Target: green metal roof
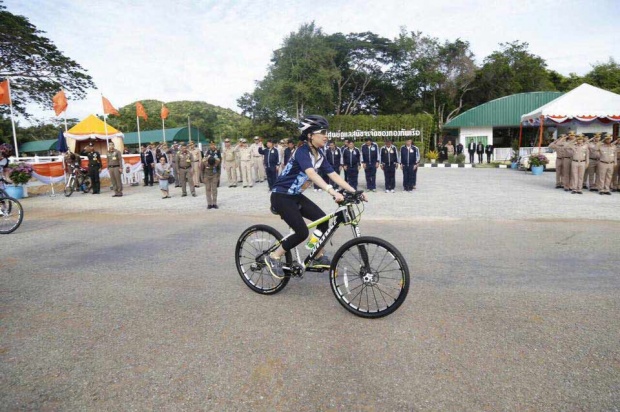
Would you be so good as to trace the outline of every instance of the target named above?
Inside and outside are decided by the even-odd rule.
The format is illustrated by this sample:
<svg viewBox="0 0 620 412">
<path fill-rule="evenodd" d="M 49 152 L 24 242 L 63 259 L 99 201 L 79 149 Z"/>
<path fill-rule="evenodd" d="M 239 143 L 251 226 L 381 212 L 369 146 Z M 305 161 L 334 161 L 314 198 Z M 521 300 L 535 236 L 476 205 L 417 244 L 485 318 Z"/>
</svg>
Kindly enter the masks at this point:
<svg viewBox="0 0 620 412">
<path fill-rule="evenodd" d="M 188 127 L 184 127 L 180 128 L 169 128 L 165 129 L 166 142 L 181 141 L 189 142 L 189 136 Z M 154 130 L 146 130 L 140 132 L 140 141 L 142 144 L 149 143 L 158 143 L 163 141 L 163 136 L 162 129 L 158 129 Z M 138 132 L 129 132 L 124 134 L 123 141 L 125 145 L 138 145 Z M 198 130 L 197 128 L 192 126 L 191 129 L 191 135 L 192 141 L 196 142 L 198 137 L 203 144 L 206 140 L 206 139 L 203 133 Z"/>
<path fill-rule="evenodd" d="M 19 150 L 20 154 L 27 153 L 46 152 L 50 150 L 56 150 L 57 139 L 52 139 L 50 140 L 31 141 L 23 143 L 19 146 Z"/>
<path fill-rule="evenodd" d="M 459 115 L 443 126 L 446 128 L 477 127 L 480 126 L 506 126 L 519 127 L 522 114 L 528 113 L 561 96 L 563 92 L 530 92 L 511 95 L 496 99 L 473 108 Z"/>
</svg>

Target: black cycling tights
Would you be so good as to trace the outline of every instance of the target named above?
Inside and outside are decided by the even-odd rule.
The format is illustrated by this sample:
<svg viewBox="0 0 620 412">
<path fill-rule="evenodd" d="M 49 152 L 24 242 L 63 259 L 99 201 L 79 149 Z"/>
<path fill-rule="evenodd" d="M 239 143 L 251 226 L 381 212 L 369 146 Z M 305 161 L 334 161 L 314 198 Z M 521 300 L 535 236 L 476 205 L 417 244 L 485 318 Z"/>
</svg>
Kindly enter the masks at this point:
<svg viewBox="0 0 620 412">
<path fill-rule="evenodd" d="M 304 218 L 314 221 L 320 219 L 326 215 L 316 204 L 302 194 L 298 195 L 292 195 L 277 193 L 271 193 L 271 206 L 293 230 L 295 233 L 284 241 L 282 245 L 285 251 L 290 250 L 301 243 L 308 237 L 309 233 Z M 330 224 L 326 221 L 316 227 L 322 232 L 325 232 Z"/>
</svg>

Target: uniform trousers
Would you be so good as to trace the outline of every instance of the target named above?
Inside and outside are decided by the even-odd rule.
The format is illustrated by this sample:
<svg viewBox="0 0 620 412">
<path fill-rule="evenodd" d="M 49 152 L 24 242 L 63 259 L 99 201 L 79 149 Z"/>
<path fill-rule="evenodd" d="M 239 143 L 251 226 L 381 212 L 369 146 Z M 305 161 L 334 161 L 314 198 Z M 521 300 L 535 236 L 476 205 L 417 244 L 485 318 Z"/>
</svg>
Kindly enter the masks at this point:
<svg viewBox="0 0 620 412">
<path fill-rule="evenodd" d="M 255 175 L 255 181 L 260 182 L 264 180 L 265 180 L 265 173 L 263 161 L 263 156 L 254 156 L 252 162 L 253 160 L 253 167 Z"/>
<path fill-rule="evenodd" d="M 237 182 L 237 172 L 236 168 L 237 166 L 235 161 L 225 161 L 224 165 L 227 172 L 227 178 L 229 187 L 232 186 L 236 186 Z"/>
<path fill-rule="evenodd" d="M 192 164 L 193 185 L 198 186 L 200 185 L 200 163 L 199 161 L 195 161 Z"/>
<path fill-rule="evenodd" d="M 478 163 L 483 163 L 483 154 L 485 153 L 478 153 Z"/>
<path fill-rule="evenodd" d="M 266 177 L 268 184 L 269 189 L 271 189 L 276 180 L 277 176 L 277 167 L 275 166 L 267 166 L 266 168 L 265 166 Z"/>
<path fill-rule="evenodd" d="M 489 153 L 486 154 L 487 159 L 487 163 L 490 163 L 491 161 L 491 154 Z"/>
<path fill-rule="evenodd" d="M 217 205 L 217 191 L 219 179 L 220 177 L 216 170 L 205 168 L 204 172 L 202 177 L 205 184 L 207 204 L 210 205 Z"/>
<path fill-rule="evenodd" d="M 605 163 L 599 161 L 597 168 L 597 187 L 600 193 L 605 193 L 611 191 L 611 186 L 612 178 L 614 167 L 613 163 Z"/>
<path fill-rule="evenodd" d="M 143 164 L 144 180 L 144 185 L 148 185 L 152 186 L 153 184 L 154 179 L 153 172 L 153 164 Z"/>
<path fill-rule="evenodd" d="M 561 186 L 563 186 L 562 180 L 563 178 L 563 167 L 564 163 L 563 162 L 563 158 L 557 158 L 556 163 L 556 187 Z"/>
<path fill-rule="evenodd" d="M 254 183 L 253 179 L 252 174 L 253 165 L 251 160 L 241 160 L 240 165 L 241 173 L 243 181 L 243 185 L 244 187 L 248 186 L 252 187 Z"/>
<path fill-rule="evenodd" d="M 413 190 L 413 186 L 415 186 L 417 174 L 415 168 L 414 164 L 408 164 L 410 165 L 402 164 L 403 176 L 403 185 L 405 191 L 409 191 Z"/>
<path fill-rule="evenodd" d="M 122 188 L 121 171 L 120 166 L 108 166 L 108 168 L 110 176 L 111 183 L 114 188 L 115 194 L 120 195 L 122 195 Z"/>
<path fill-rule="evenodd" d="M 474 154 L 475 156 L 475 152 L 471 151 L 468 152 L 469 156 L 469 162 L 470 164 L 474 164 L 474 158 L 475 160 Z"/>
<path fill-rule="evenodd" d="M 390 164 L 392 165 L 385 164 L 383 168 L 384 172 L 385 180 L 385 189 L 388 190 L 394 190 L 395 188 L 395 176 L 396 164 Z"/>
<path fill-rule="evenodd" d="M 579 161 L 572 161 L 571 178 L 571 182 L 570 186 L 573 191 L 582 191 L 584 171 L 585 171 L 586 165 L 585 161 L 577 162 Z"/>
<path fill-rule="evenodd" d="M 358 165 L 354 165 L 352 166 L 348 166 L 345 172 L 345 174 L 346 182 L 356 190 L 357 190 L 359 172 Z"/>
<path fill-rule="evenodd" d="M 100 193 L 100 177 L 99 172 L 100 168 L 98 167 L 89 167 L 88 169 L 88 173 L 91 180 L 92 187 L 93 193 Z"/>
<path fill-rule="evenodd" d="M 368 190 L 372 190 L 376 189 L 376 174 L 377 170 L 375 166 L 375 164 L 367 164 L 365 169 L 366 185 Z"/>
<path fill-rule="evenodd" d="M 614 168 L 611 181 L 611 188 L 615 190 L 620 190 L 620 179 L 619 181 L 620 174 L 619 165 L 617 164 Z M 617 162 L 620 163 L 620 161 Z"/>
<path fill-rule="evenodd" d="M 172 167 L 172 171 L 173 175 L 176 179 L 175 187 L 179 187 L 180 185 L 179 175 L 178 166 L 176 162 L 176 161 L 173 160 L 171 163 Z"/>
<path fill-rule="evenodd" d="M 562 165 L 563 171 L 562 179 L 563 185 L 565 190 L 569 190 L 571 187 L 572 164 L 572 159 L 569 157 L 565 157 L 562 161 L 563 163 L 563 167 Z"/>
<path fill-rule="evenodd" d="M 180 186 L 181 186 L 183 195 L 187 194 L 186 188 L 186 184 L 188 184 L 190 188 L 190 191 L 194 196 L 195 192 L 195 188 L 193 184 L 193 179 L 191 166 L 184 168 L 179 166 L 179 177 L 178 175 Z"/>
<path fill-rule="evenodd" d="M 238 159 L 235 160 L 236 173 L 237 179 L 237 183 L 242 183 L 242 176 L 241 161 Z"/>
<path fill-rule="evenodd" d="M 589 189 L 597 189 L 597 181 L 596 176 L 598 167 L 599 159 L 589 159 L 589 164 L 585 172 L 584 179 L 584 184 L 588 186 Z"/>
</svg>

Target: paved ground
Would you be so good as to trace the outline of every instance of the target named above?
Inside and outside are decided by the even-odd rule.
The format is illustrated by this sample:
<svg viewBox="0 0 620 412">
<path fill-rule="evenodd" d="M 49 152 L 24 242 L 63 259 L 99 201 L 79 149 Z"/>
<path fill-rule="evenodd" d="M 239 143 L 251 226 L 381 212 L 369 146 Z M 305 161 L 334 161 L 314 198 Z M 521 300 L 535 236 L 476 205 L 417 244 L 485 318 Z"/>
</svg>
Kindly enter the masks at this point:
<svg viewBox="0 0 620 412">
<path fill-rule="evenodd" d="M 380 320 L 365 320 L 347 313 L 334 299 L 326 276 L 310 274 L 289 284 L 280 294 L 266 298 L 250 291 L 237 276 L 232 249 L 243 228 L 260 221 L 284 230 L 280 219 L 265 214 L 267 189 L 222 189 L 221 210 L 205 211 L 204 197 L 160 200 L 156 188 L 130 188 L 122 199 L 89 195 L 25 199 L 26 220 L 16 233 L 0 238 L 4 257 L 0 261 L 0 409 L 5 410 L 573 410 L 619 410 L 620 400 L 620 259 L 617 249 L 619 196 L 571 195 L 552 189 L 552 174 L 537 177 L 509 170 L 421 170 L 417 193 L 372 194 L 362 224 L 362 233 L 387 238 L 405 254 L 413 276 L 409 298 L 396 313 Z M 328 210 L 332 208 L 326 195 L 311 192 Z M 336 234 L 335 245 L 350 235 L 344 230 Z"/>
</svg>

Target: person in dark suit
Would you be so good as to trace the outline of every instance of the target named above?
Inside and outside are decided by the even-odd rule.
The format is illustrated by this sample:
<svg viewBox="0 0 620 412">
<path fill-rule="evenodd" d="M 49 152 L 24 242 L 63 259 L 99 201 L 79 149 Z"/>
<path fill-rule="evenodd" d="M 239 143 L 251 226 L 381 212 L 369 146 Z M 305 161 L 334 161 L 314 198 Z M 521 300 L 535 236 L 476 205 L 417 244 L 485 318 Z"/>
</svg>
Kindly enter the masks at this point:
<svg viewBox="0 0 620 412">
<path fill-rule="evenodd" d="M 484 145 L 480 142 L 479 142 L 476 147 L 476 152 L 478 155 L 478 161 L 479 163 L 483 163 Z"/>
<path fill-rule="evenodd" d="M 155 159 L 152 151 L 145 145 L 142 146 L 141 161 L 144 172 L 144 186 L 153 186 L 154 177 L 153 175 L 153 171 Z"/>
<path fill-rule="evenodd" d="M 464 147 L 462 144 L 462 143 L 459 142 L 456 146 L 456 154 L 457 156 L 463 153 Z"/>
<path fill-rule="evenodd" d="M 487 163 L 490 163 L 491 161 L 491 157 L 493 153 L 494 147 L 494 146 L 490 144 L 485 146 L 485 151 L 487 159 Z"/>
<path fill-rule="evenodd" d="M 340 175 L 340 172 L 342 168 L 341 153 L 340 149 L 336 146 L 334 141 L 330 141 L 326 154 L 327 161 L 329 162 L 335 172 Z M 335 182 L 330 179 L 332 186 L 337 190 L 338 186 Z"/>
<path fill-rule="evenodd" d="M 100 194 L 100 170 L 102 166 L 101 157 L 99 152 L 95 151 L 93 143 L 89 143 L 86 149 L 82 154 L 88 157 L 88 171 L 92 186 L 93 191 L 92 194 Z"/>
<path fill-rule="evenodd" d="M 355 147 L 353 139 L 348 141 L 348 146 L 342 153 L 342 161 L 343 167 L 345 172 L 346 182 L 356 190 L 357 190 L 359 169 L 361 164 L 361 153 L 359 149 Z"/>
<path fill-rule="evenodd" d="M 475 141 L 472 140 L 468 145 L 469 163 L 473 164 L 475 160 L 474 155 L 476 151 L 476 145 Z"/>
</svg>

